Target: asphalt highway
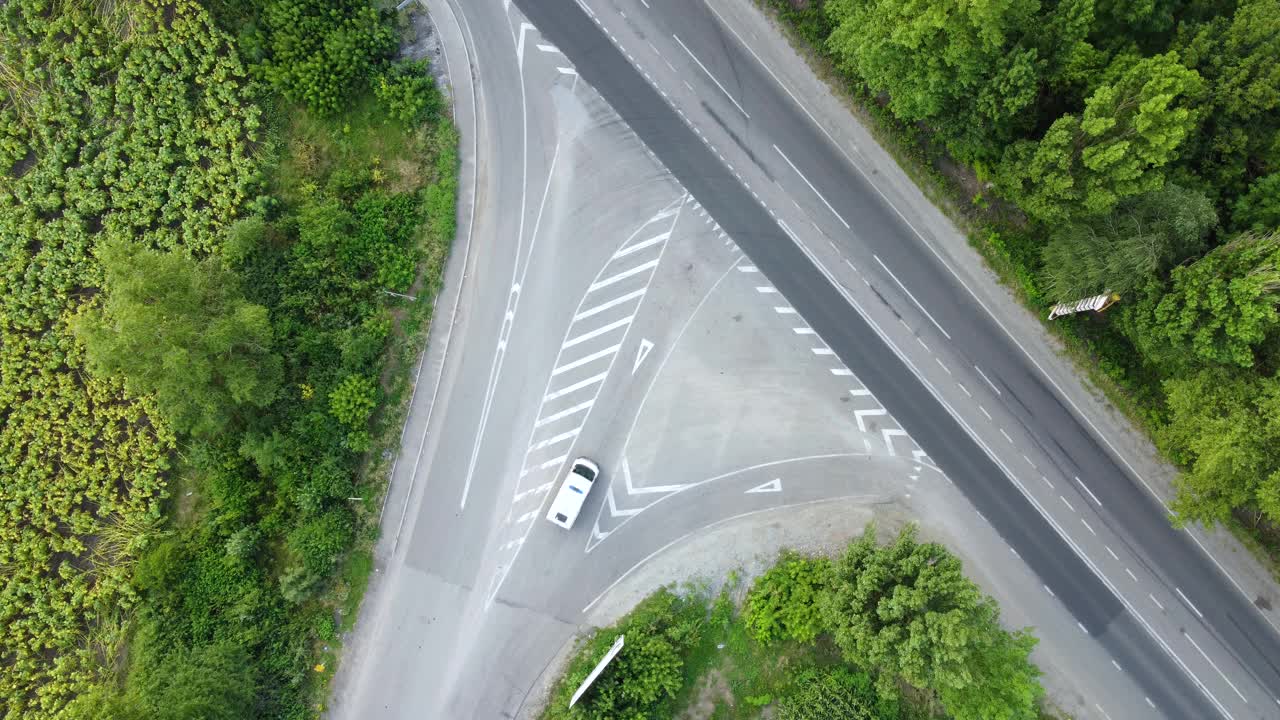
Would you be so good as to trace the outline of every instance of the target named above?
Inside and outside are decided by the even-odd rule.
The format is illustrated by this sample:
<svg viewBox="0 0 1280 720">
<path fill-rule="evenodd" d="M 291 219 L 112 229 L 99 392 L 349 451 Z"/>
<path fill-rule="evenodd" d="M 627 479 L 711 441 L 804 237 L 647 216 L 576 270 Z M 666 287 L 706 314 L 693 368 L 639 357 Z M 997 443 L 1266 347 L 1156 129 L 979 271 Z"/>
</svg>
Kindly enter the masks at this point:
<svg viewBox="0 0 1280 720">
<path fill-rule="evenodd" d="M 886 405 L 902 425 L 1046 583 L 1053 585 L 1065 606 L 1137 681 L 1166 716 L 1194 720 L 1229 714 L 1197 688 L 1171 653 L 1165 651 L 1024 495 L 1012 486 L 1005 472 L 873 328 L 805 252 L 578 4 L 557 0 L 518 0 L 514 2 L 567 58 L 792 303 L 836 353 Z M 788 166 L 804 169 L 802 178 L 840 218 L 856 218 L 855 239 L 882 257 L 964 354 L 986 368 L 1015 400 L 1020 422 L 1043 439 L 1060 462 L 1089 480 L 1110 526 L 1167 586 L 1194 591 L 1194 610 L 1216 642 L 1248 675 L 1242 678 L 1265 690 L 1233 717 L 1277 717 L 1279 705 L 1263 706 L 1280 694 L 1280 640 L 1251 605 L 1185 534 L 1170 527 L 1163 509 L 1146 493 L 1055 393 L 1004 331 L 975 307 L 965 291 L 860 174 L 847 165 L 825 135 L 735 40 L 712 22 L 701 3 L 652 0 L 654 14 L 681 33 L 680 42 L 694 48 L 714 46 L 722 53 L 722 65 L 704 68 L 711 77 L 732 77 L 732 104 L 708 100 L 707 109 L 761 159 L 772 142 Z M 776 161 L 760 161 L 772 177 L 782 176 Z M 734 106 L 751 121 L 735 129 Z M 1216 681 L 1214 695 L 1227 694 Z"/>
</svg>

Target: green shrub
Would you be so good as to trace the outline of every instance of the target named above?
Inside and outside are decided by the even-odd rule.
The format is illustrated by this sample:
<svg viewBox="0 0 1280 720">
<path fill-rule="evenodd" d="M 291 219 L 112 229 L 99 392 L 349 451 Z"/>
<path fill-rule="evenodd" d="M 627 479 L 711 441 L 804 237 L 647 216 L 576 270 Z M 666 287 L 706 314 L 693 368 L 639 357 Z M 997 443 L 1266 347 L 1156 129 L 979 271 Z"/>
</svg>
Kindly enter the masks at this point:
<svg viewBox="0 0 1280 720">
<path fill-rule="evenodd" d="M 819 597 L 828 584 L 831 567 L 830 561 L 824 558 L 810 558 L 786 551 L 776 564 L 755 581 L 748 595 L 744 615 L 746 624 L 754 639 L 763 644 L 789 639 L 807 643 L 813 642 L 824 629 L 818 603 Z"/>
<path fill-rule="evenodd" d="M 795 679 L 795 689 L 779 701 L 776 720 L 892 720 L 898 717 L 896 702 L 883 703 L 877 698 L 871 680 L 864 674 L 838 667 L 829 669 L 804 671 Z"/>
<path fill-rule="evenodd" d="M 402 60 L 391 64 L 374 83 L 375 95 L 387 110 L 388 114 L 402 123 L 410 126 L 437 120 L 444 106 L 443 97 L 430 74 L 430 65 L 428 59 L 416 60 Z"/>
<path fill-rule="evenodd" d="M 368 419 L 376 405 L 376 388 L 370 379 L 361 375 L 349 375 L 329 394 L 329 408 L 332 415 L 342 423 L 353 428 L 361 427 Z"/>
</svg>

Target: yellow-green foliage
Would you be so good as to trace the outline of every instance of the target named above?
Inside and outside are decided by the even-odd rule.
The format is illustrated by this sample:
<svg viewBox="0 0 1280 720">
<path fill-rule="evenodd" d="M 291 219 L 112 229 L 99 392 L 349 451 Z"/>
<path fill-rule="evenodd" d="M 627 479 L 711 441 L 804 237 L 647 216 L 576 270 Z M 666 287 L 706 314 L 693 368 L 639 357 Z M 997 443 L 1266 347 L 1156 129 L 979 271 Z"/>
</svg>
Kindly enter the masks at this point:
<svg viewBox="0 0 1280 720">
<path fill-rule="evenodd" d="M 94 252 L 108 237 L 129 237 L 157 247 L 204 253 L 216 247 L 220 231 L 252 192 L 256 170 L 250 149 L 257 140 L 258 111 L 248 103 L 246 74 L 231 43 L 194 1 L 88 4 L 12 0 L 0 6 L 0 310 L 0 668 L 0 718 L 49 718 L 70 696 L 92 682 L 119 645 L 120 615 L 137 601 L 129 585 L 129 566 L 158 517 L 173 435 L 151 415 L 149 404 L 128 396 L 119 383 L 89 378 L 66 323 L 80 307 L 93 301 L 102 276 Z"/>
</svg>

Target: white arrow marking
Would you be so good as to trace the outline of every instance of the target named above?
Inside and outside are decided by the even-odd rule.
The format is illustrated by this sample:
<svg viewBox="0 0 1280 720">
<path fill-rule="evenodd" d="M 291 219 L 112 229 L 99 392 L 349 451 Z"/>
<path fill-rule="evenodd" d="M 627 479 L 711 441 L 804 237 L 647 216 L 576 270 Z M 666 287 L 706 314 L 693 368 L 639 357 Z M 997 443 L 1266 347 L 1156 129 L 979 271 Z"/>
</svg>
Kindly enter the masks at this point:
<svg viewBox="0 0 1280 720">
<path fill-rule="evenodd" d="M 888 450 L 891 455 L 897 455 L 893 449 L 892 436 L 901 436 L 906 438 L 907 434 L 905 431 L 898 429 L 885 429 L 881 432 Z"/>
<path fill-rule="evenodd" d="M 654 344 L 646 339 L 641 339 L 637 356 L 633 366 L 633 376 L 653 348 Z"/>
<path fill-rule="evenodd" d="M 871 409 L 869 410 L 859 410 L 855 411 L 855 419 L 861 432 L 867 432 L 866 424 L 864 418 L 870 416 L 880 416 L 887 415 L 887 411 L 883 409 Z"/>
<path fill-rule="evenodd" d="M 745 491 L 744 494 L 781 492 L 782 489 L 780 477 L 773 480 Z"/>
<path fill-rule="evenodd" d="M 518 46 L 517 50 L 518 64 L 522 70 L 523 64 L 523 59 L 525 44 L 526 33 L 530 30 L 536 29 L 533 25 L 527 22 L 521 22 L 520 31 L 518 39 Z"/>
</svg>

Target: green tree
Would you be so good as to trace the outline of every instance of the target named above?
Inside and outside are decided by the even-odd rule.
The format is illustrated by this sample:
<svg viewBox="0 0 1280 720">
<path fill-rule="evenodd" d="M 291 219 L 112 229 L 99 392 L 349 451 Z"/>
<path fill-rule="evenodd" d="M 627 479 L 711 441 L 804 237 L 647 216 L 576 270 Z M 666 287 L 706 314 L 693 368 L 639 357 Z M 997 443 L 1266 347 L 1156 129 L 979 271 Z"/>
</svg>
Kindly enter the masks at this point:
<svg viewBox="0 0 1280 720">
<path fill-rule="evenodd" d="M 262 9 L 261 18 L 264 34 L 260 42 L 266 54 L 258 70 L 279 92 L 291 101 L 303 103 L 316 112 L 330 114 L 342 109 L 353 92 L 365 86 L 372 74 L 396 48 L 396 38 L 391 26 L 376 7 L 360 0 L 269 0 Z"/>
<path fill-rule="evenodd" d="M 1276 172 L 1258 179 L 1250 186 L 1248 192 L 1238 199 L 1235 205 L 1232 220 L 1236 228 L 1262 234 L 1280 229 L 1280 172 Z"/>
<path fill-rule="evenodd" d="M 1086 101 L 1083 116 L 1065 115 L 1052 124 L 1040 142 L 1020 141 L 1007 149 L 998 176 L 1002 191 L 1032 217 L 1051 223 L 1108 213 L 1123 199 L 1160 188 L 1164 181 L 1164 167 L 1176 157 L 1178 149 L 1197 126 L 1199 117 L 1193 106 L 1204 85 L 1196 72 L 1181 65 L 1175 52 L 1136 61 L 1125 55 L 1111 72 L 1117 80 L 1098 86 Z"/>
<path fill-rule="evenodd" d="M 1172 287 L 1155 308 L 1155 328 L 1176 347 L 1184 347 L 1197 357 L 1210 362 L 1249 367 L 1255 364 L 1254 350 L 1280 322 L 1280 231 L 1264 235 L 1244 233 L 1189 266 L 1176 268 L 1172 274 Z"/>
<path fill-rule="evenodd" d="M 266 309 L 245 300 L 234 275 L 220 267 L 216 260 L 196 261 L 180 253 L 154 251 L 129 243 L 106 244 L 100 255 L 104 271 L 105 302 L 88 308 L 72 321 L 72 330 L 84 346 L 89 367 L 98 374 L 123 377 L 131 393 L 154 396 L 159 410 L 175 429 L 204 436 L 218 433 L 244 406 L 265 407 L 275 398 L 282 376 L 280 358 L 271 351 L 273 335 Z"/>
<path fill-rule="evenodd" d="M 940 133 L 955 153 L 966 159 L 980 159 L 1009 139 L 1020 115 L 1034 102 L 1039 87 L 1039 61 L 1037 51 L 1024 37 L 1039 7 L 1039 0 L 1002 0 L 998 2 L 972 2 L 915 0 L 828 0 L 824 6 L 835 27 L 826 44 L 842 69 L 863 81 L 874 92 L 888 94 L 890 111 L 905 121 L 926 121 Z"/>
<path fill-rule="evenodd" d="M 1140 286 L 1177 263 L 1204 250 L 1209 231 L 1217 224 L 1216 214 L 1210 201 L 1198 192 L 1169 183 L 1161 189 L 1123 201 L 1112 212 L 1084 221 L 1065 224 L 1055 231 L 1041 253 L 1049 293 L 1057 300 L 1064 301 L 1103 292 L 1125 293 Z"/>
<path fill-rule="evenodd" d="M 1224 13 L 1201 24 L 1190 24 L 1176 44 L 1187 66 L 1199 72 L 1207 86 L 1204 128 L 1190 139 L 1186 155 L 1191 167 L 1227 198 L 1240 195 L 1255 174 L 1280 171 L 1280 0 L 1244 0 L 1233 13 Z"/>
<path fill-rule="evenodd" d="M 1237 509 L 1254 508 L 1272 522 L 1280 522 L 1280 382 L 1275 378 L 1263 378 L 1217 368 L 1164 383 L 1170 420 L 1159 436 L 1162 446 L 1186 470 L 1178 478 L 1178 493 L 1173 506 L 1180 519 L 1208 523 L 1224 521 Z"/>
<path fill-rule="evenodd" d="M 826 558 L 810 558 L 788 551 L 780 557 L 777 562 L 755 581 L 746 599 L 744 615 L 746 626 L 758 642 L 766 644 L 779 640 L 790 639 L 805 643 L 813 642 L 823 629 L 818 599 L 827 586 L 831 563 Z"/>
<path fill-rule="evenodd" d="M 1035 640 L 1023 632 L 1010 636 L 1000 627 L 994 603 L 963 575 L 960 561 L 939 544 L 917 542 L 914 526 L 906 528 L 893 543 L 882 547 L 876 544 L 873 525 L 834 563 L 830 590 L 823 595 L 822 608 L 825 622 L 846 659 L 858 666 L 878 669 L 881 688 L 890 695 L 895 677 L 916 686 L 935 690 L 956 720 L 1020 719 L 1036 717 L 1036 700 L 1042 691 L 1037 679 L 1038 672 L 1027 659 Z"/>
<path fill-rule="evenodd" d="M 600 631 L 589 640 L 573 658 L 546 715 L 549 720 L 649 720 L 662 701 L 674 696 L 683 683 L 684 657 L 698 640 L 705 617 L 705 602 L 698 598 L 681 598 L 664 588 L 645 599 L 613 628 Z M 567 709 L 568 699 L 620 634 L 625 635 L 624 647 L 574 708 Z"/>
</svg>

